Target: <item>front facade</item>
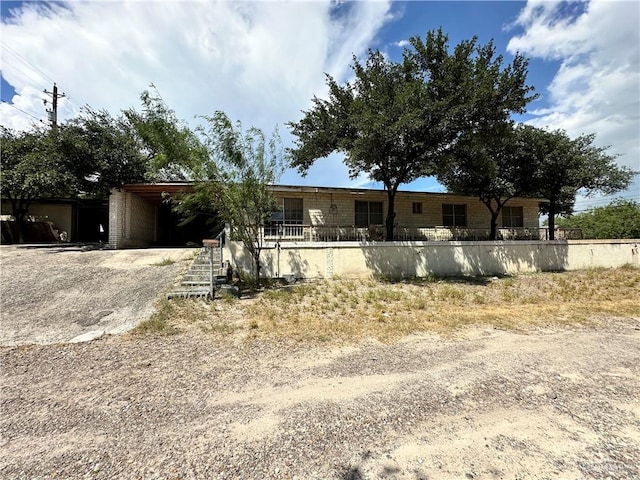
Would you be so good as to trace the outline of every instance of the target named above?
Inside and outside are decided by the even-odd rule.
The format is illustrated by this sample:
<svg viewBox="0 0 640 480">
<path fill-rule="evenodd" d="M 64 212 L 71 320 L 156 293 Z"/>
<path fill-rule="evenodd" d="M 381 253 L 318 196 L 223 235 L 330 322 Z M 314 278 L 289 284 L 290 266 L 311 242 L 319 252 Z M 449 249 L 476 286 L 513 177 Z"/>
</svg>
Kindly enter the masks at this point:
<svg viewBox="0 0 640 480">
<path fill-rule="evenodd" d="M 384 239 L 388 202 L 387 193 L 383 190 L 287 186 L 273 186 L 277 209 L 271 220 L 265 227 L 265 238 L 283 241 L 372 241 Z M 394 240 L 480 240 L 488 238 L 490 229 L 490 212 L 478 198 L 439 193 L 411 192 L 399 191 L 395 198 Z M 499 235 L 501 239 L 538 238 L 538 210 L 541 199 L 513 198 L 504 207 L 498 220 Z"/>
<path fill-rule="evenodd" d="M 276 202 L 276 209 L 264 228 L 264 242 L 327 242 L 356 241 L 363 242 L 384 240 L 388 203 L 387 194 L 384 190 L 276 185 L 272 187 Z M 410 192 L 401 191 L 396 194 L 394 240 L 409 241 L 487 240 L 489 236 L 491 214 L 484 204 L 476 198 L 440 193 Z M 116 249 L 157 245 L 166 239 L 167 224 L 163 216 L 166 209 L 165 195 L 188 189 L 188 184 L 150 184 L 146 185 L 125 185 L 122 189 L 113 191 L 109 202 L 109 242 Z M 500 239 L 539 239 L 538 210 L 540 199 L 514 198 L 503 209 L 498 222 Z M 176 246 L 183 245 L 182 238 L 176 238 Z"/>
</svg>

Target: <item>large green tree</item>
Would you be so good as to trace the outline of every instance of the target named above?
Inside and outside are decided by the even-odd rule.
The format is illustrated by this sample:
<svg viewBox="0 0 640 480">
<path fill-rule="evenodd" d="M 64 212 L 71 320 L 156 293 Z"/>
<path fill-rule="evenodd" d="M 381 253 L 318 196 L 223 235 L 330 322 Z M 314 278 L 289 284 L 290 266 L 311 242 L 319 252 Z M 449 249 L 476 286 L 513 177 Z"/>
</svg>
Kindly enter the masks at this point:
<svg viewBox="0 0 640 480">
<path fill-rule="evenodd" d="M 150 181 L 170 181 L 191 180 L 192 169 L 205 162 L 208 154 L 206 147 L 196 133 L 183 121 L 177 118 L 175 111 L 168 106 L 155 86 L 151 84 L 150 89 L 143 92 L 140 97 L 142 105 L 141 112 L 131 108 L 124 111 L 125 116 L 134 129 L 143 146 L 143 152 L 146 157 L 146 179 Z"/>
<path fill-rule="evenodd" d="M 451 192 L 462 195 L 477 196 L 488 209 L 490 213 L 490 239 L 494 241 L 497 237 L 497 221 L 503 207 L 511 198 L 528 194 L 532 188 L 531 180 L 534 172 L 534 166 L 527 154 L 528 130 L 534 127 L 522 126 L 511 126 L 507 121 L 489 130 L 481 129 L 461 137 L 450 153 L 448 161 L 444 163 L 438 175 L 439 180 Z"/>
<path fill-rule="evenodd" d="M 11 202 L 13 214 L 16 219 L 22 240 L 23 227 L 29 213 L 29 208 L 33 200 L 46 197 L 88 198 L 105 198 L 112 188 L 128 183 L 140 181 L 144 178 L 145 158 L 141 153 L 141 145 L 129 123 L 123 117 L 113 118 L 108 112 L 85 109 L 81 115 L 50 129 L 38 128 L 23 132 L 13 132 L 2 127 L 2 151 L 0 169 L 0 184 L 3 196 Z"/>
<path fill-rule="evenodd" d="M 51 132 L 37 127 L 29 131 L 15 132 L 0 126 L 1 131 L 0 144 L 0 188 L 3 197 L 8 199 L 12 207 L 12 212 L 18 227 L 19 242 L 24 241 L 24 225 L 27 220 L 31 203 L 39 198 L 65 195 L 68 191 L 68 187 L 75 179 L 72 173 L 67 168 L 56 150 Z"/>
<path fill-rule="evenodd" d="M 112 188 L 119 187 L 124 184 L 138 182 L 144 179 L 146 166 L 141 144 L 138 140 L 134 130 L 124 117 L 113 118 L 107 111 L 102 110 L 98 111 L 86 108 L 81 115 L 69 120 L 50 132 L 57 154 L 73 177 L 68 187 L 71 196 L 107 197 Z"/>
<path fill-rule="evenodd" d="M 305 175 L 316 160 L 335 152 L 344 154 L 351 178 L 365 173 L 373 180 L 381 182 L 387 191 L 386 240 L 392 240 L 395 220 L 394 204 L 396 192 L 401 185 L 435 173 L 444 155 L 457 141 L 461 135 L 489 122 L 503 121 L 513 112 L 521 112 L 532 97 L 527 96 L 532 88 L 525 85 L 527 61 L 518 55 L 512 63 L 503 68 L 503 58 L 495 55 L 495 49 L 491 43 L 480 47 L 475 38 L 461 43 L 450 53 L 446 34 L 439 30 L 428 32 L 424 41 L 418 37 L 411 38 L 411 49 L 405 49 L 402 62 L 391 62 L 379 52 L 371 50 L 364 65 L 355 57 L 352 66 L 356 80 L 340 85 L 328 74 L 326 80 L 330 91 L 327 101 L 314 96 L 312 108 L 304 112 L 302 120 L 288 124 L 297 138 L 294 148 L 289 150 L 291 165 Z"/>
<path fill-rule="evenodd" d="M 557 224 L 563 228 L 578 228 L 582 230 L 583 238 L 590 239 L 636 239 L 640 238 L 640 203 L 630 200 L 618 199 L 605 206 L 594 208 L 582 213 L 572 215 L 566 218 L 559 218 Z"/>
<path fill-rule="evenodd" d="M 567 215 L 572 213 L 576 195 L 580 192 L 588 196 L 597 193 L 612 194 L 628 187 L 635 173 L 627 167 L 619 166 L 615 163 L 616 156 L 607 153 L 608 147 L 600 147 L 593 145 L 595 134 L 585 135 L 572 139 L 563 130 L 549 131 L 530 127 L 527 131 L 528 138 L 525 144 L 528 159 L 536 168 L 532 177 L 531 194 L 544 198 L 549 202 L 542 207 L 542 213 L 548 214 L 549 238 L 554 239 L 555 222 L 556 216 L 560 214 Z"/>
</svg>

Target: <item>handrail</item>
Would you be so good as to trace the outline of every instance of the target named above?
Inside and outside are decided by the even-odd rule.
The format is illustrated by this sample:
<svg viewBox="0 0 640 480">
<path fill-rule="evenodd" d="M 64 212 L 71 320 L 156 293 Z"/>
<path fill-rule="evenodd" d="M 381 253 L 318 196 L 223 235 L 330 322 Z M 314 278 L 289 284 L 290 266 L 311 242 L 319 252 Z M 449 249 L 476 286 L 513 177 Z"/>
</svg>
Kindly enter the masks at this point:
<svg viewBox="0 0 640 480">
<path fill-rule="evenodd" d="M 327 242 L 354 241 L 383 241 L 386 236 L 386 230 L 384 225 L 374 225 L 367 227 L 358 227 L 351 225 L 332 226 L 324 225 L 296 225 L 282 225 L 263 228 L 263 238 L 267 241 L 285 241 L 308 242 L 312 241 Z M 485 241 L 490 239 L 490 228 L 449 227 L 445 226 L 413 227 L 395 226 L 394 231 L 394 241 Z M 496 232 L 497 240 L 548 240 L 548 227 L 535 227 L 515 227 L 511 228 L 499 227 Z M 555 229 L 555 238 L 560 240 L 575 239 L 582 239 L 582 229 Z"/>
</svg>

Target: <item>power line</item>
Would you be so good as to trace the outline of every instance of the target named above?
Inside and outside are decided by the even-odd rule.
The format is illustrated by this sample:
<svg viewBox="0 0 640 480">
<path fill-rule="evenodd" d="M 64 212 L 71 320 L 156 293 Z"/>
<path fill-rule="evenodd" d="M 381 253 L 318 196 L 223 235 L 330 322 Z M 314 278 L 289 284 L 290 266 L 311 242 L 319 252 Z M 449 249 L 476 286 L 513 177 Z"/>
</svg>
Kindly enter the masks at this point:
<svg viewBox="0 0 640 480">
<path fill-rule="evenodd" d="M 42 123 L 43 123 L 43 119 L 39 118 L 33 114 L 21 109 L 13 104 L 9 103 L 5 101 L 2 101 L 2 103 L 8 105 L 13 108 L 21 112 L 22 113 L 27 115 L 37 120 Z"/>
<path fill-rule="evenodd" d="M 35 72 L 40 73 L 44 78 L 52 83 L 56 83 L 50 76 L 27 60 L 10 47 L 5 42 L 1 42 L 5 49 L 15 57 Z M 17 67 L 5 59 L 5 63 L 9 65 L 25 78 L 34 82 L 41 88 L 46 88 L 41 82 L 41 80 L 35 78 Z M 75 104 L 76 110 L 80 110 L 82 108 L 80 104 L 75 101 L 76 97 L 73 97 L 66 95 L 67 100 L 71 103 Z M 76 99 L 81 103 L 88 104 L 79 99 Z"/>
<path fill-rule="evenodd" d="M 35 71 L 40 73 L 44 78 L 48 80 L 52 83 L 54 83 L 54 80 L 41 70 L 37 67 L 32 64 L 27 60 L 10 47 L 4 42 L 1 42 L 4 47 L 8 52 L 12 54 L 21 61 Z"/>
<path fill-rule="evenodd" d="M 5 59 L 4 63 L 9 66 L 17 73 L 27 80 L 28 80 L 30 84 L 32 82 L 36 84 L 39 88 L 43 88 L 45 84 L 41 82 L 41 79 L 35 77 L 27 73 L 10 62 Z"/>
</svg>

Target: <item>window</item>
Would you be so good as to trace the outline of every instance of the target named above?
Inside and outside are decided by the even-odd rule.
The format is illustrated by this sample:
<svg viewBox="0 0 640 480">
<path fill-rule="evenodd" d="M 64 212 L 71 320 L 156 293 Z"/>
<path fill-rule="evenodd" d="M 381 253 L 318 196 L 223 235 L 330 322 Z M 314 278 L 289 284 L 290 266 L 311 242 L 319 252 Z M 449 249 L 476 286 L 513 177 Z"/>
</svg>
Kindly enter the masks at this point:
<svg viewBox="0 0 640 480">
<path fill-rule="evenodd" d="M 370 225 L 379 225 L 383 224 L 383 211 L 382 202 L 355 201 L 355 227 L 367 227 Z"/>
<path fill-rule="evenodd" d="M 265 228 L 265 236 L 276 236 L 281 235 L 286 237 L 291 236 L 302 235 L 302 227 L 304 215 L 303 210 L 303 198 L 286 198 L 277 200 L 278 209 L 273 212 Z M 289 226 L 299 225 L 299 227 L 291 227 Z M 282 225 L 280 229 L 278 227 Z"/>
<path fill-rule="evenodd" d="M 502 208 L 502 226 L 508 228 L 514 228 L 523 227 L 523 207 L 516 207 L 506 206 Z"/>
<path fill-rule="evenodd" d="M 467 227 L 466 208 L 466 204 L 443 204 L 442 207 L 443 225 L 453 227 Z"/>
<path fill-rule="evenodd" d="M 283 202 L 284 224 L 291 225 L 291 224 L 300 225 L 303 223 L 303 198 L 284 198 Z"/>
<path fill-rule="evenodd" d="M 412 205 L 412 213 L 415 214 L 422 214 L 422 203 L 420 202 L 413 202 Z"/>
</svg>

